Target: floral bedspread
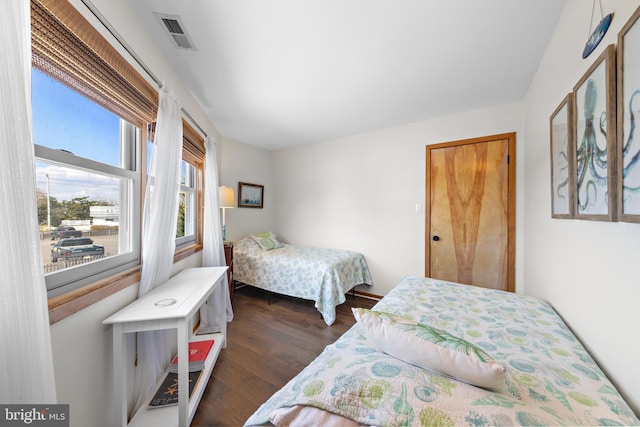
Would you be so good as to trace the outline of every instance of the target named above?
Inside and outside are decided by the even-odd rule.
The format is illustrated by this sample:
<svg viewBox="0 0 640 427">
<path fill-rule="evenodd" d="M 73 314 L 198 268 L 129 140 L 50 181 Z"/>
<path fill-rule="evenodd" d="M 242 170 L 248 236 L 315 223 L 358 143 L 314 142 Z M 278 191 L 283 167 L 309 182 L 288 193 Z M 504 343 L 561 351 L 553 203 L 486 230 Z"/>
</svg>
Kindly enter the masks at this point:
<svg viewBox="0 0 640 427">
<path fill-rule="evenodd" d="M 345 301 L 345 293 L 355 286 L 361 284 L 372 285 L 370 272 L 362 254 L 352 251 L 311 247 L 285 244 L 283 248 L 263 250 L 250 238 L 245 238 L 234 244 L 234 280 L 277 293 L 315 301 L 315 306 L 320 312 L 327 325 L 333 324 L 336 316 L 335 307 Z"/>
<path fill-rule="evenodd" d="M 581 344 L 549 305 L 537 299 L 508 293 L 424 278 L 406 277 L 373 309 L 408 316 L 421 323 L 445 330 L 479 346 L 507 367 L 507 379 L 516 394 L 491 392 L 411 365 L 373 349 L 357 324 L 333 344 L 326 347 L 322 354 L 259 408 L 247 421 L 247 426 L 272 422 L 276 410 L 301 405 L 319 408 L 364 424 L 381 426 L 400 425 L 639 425 L 640 421 Z"/>
</svg>

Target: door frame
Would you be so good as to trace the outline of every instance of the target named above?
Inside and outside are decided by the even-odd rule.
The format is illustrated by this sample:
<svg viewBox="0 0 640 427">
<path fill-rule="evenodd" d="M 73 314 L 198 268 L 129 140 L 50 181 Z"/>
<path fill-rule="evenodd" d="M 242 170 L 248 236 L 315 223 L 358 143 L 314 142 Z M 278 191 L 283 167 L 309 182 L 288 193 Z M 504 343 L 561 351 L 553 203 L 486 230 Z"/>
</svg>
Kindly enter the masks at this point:
<svg viewBox="0 0 640 427">
<path fill-rule="evenodd" d="M 508 139 L 508 203 L 507 234 L 507 291 L 511 292 L 515 292 L 515 245 L 516 231 L 515 227 L 516 223 L 516 132 L 507 133 L 474 138 L 462 140 L 426 145 L 426 162 L 425 167 L 426 171 L 425 194 L 425 277 L 430 277 L 430 268 L 431 218 L 431 150 L 456 146 L 487 142 L 503 139 Z"/>
</svg>

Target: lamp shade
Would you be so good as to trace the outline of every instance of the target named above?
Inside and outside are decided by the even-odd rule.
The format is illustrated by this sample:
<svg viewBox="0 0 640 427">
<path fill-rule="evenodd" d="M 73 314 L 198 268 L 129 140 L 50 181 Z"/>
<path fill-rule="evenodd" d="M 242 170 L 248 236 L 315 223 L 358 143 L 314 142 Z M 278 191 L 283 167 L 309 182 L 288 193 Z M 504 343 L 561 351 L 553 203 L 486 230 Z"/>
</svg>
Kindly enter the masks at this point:
<svg viewBox="0 0 640 427">
<path fill-rule="evenodd" d="M 219 208 L 234 208 L 235 198 L 233 189 L 222 184 L 219 188 Z"/>
</svg>

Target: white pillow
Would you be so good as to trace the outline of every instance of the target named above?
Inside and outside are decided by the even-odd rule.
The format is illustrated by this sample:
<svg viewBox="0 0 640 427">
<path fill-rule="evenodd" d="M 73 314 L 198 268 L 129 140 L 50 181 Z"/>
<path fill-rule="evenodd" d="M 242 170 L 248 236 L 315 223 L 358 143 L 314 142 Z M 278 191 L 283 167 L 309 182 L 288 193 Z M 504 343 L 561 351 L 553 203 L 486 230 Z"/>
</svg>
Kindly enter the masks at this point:
<svg viewBox="0 0 640 427">
<path fill-rule="evenodd" d="M 266 250 L 270 250 L 284 247 L 284 244 L 277 240 L 276 236 L 271 232 L 264 232 L 260 233 L 250 234 L 250 237 L 259 245 L 261 249 Z"/>
<path fill-rule="evenodd" d="M 360 308 L 352 308 L 353 314 L 364 334 L 376 348 L 390 355 L 413 365 L 452 377 L 466 383 L 494 391 L 507 391 L 505 380 L 506 367 L 495 361 L 485 351 L 463 339 L 452 335 L 446 332 L 394 314 L 369 310 Z"/>
</svg>

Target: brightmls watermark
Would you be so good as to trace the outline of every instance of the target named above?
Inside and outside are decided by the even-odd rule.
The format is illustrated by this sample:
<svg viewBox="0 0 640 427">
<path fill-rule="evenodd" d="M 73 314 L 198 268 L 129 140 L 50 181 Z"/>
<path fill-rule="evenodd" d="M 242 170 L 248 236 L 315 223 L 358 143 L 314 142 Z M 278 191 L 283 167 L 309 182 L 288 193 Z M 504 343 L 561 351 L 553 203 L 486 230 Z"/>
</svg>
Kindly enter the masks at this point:
<svg viewBox="0 0 640 427">
<path fill-rule="evenodd" d="M 0 427 L 30 426 L 41 427 L 69 427 L 69 404 L 41 405 L 26 405 L 18 404 L 4 405 L 0 404 Z"/>
</svg>

